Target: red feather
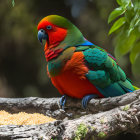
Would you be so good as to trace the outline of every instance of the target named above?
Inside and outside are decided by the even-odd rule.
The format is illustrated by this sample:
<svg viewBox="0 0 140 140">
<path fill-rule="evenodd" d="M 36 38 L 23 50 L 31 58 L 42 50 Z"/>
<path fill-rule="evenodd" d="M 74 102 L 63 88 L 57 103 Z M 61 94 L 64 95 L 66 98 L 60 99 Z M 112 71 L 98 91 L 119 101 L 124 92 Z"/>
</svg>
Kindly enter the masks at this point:
<svg viewBox="0 0 140 140">
<path fill-rule="evenodd" d="M 76 52 L 69 61 L 68 61 L 63 69 L 61 74 L 57 76 L 51 78 L 52 82 L 54 85 L 59 91 L 62 95 L 65 94 L 66 94 L 72 97 L 78 98 L 82 98 L 86 95 L 91 94 L 97 94 L 101 97 L 103 97 L 103 96 L 98 90 L 95 86 L 93 86 L 85 76 L 86 73 L 88 73 L 88 69 L 84 63 L 84 56 L 82 52 Z"/>
</svg>

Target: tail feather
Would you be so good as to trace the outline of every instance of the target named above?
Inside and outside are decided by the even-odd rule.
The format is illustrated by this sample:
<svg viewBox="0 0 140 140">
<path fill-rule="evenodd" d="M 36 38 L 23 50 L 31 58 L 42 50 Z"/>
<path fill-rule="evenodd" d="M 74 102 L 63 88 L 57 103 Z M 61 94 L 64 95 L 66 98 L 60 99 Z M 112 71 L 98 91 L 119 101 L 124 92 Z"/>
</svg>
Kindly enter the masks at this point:
<svg viewBox="0 0 140 140">
<path fill-rule="evenodd" d="M 135 89 L 129 80 L 125 79 L 127 80 L 123 82 L 124 81 L 119 81 L 118 83 L 121 87 L 126 93 L 131 92 L 133 92 Z"/>
<path fill-rule="evenodd" d="M 133 85 L 133 88 L 136 90 L 140 89 L 140 88 L 137 87 Z"/>
</svg>

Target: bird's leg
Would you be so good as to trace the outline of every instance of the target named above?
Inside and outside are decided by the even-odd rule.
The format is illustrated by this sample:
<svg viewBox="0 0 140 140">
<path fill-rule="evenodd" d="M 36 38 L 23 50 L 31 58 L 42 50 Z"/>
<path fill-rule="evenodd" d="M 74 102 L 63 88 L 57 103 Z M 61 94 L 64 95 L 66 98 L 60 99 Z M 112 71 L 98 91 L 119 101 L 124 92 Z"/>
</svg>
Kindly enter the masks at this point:
<svg viewBox="0 0 140 140">
<path fill-rule="evenodd" d="M 63 95 L 60 99 L 60 105 L 62 109 L 64 109 L 66 101 L 66 95 Z"/>
<path fill-rule="evenodd" d="M 99 96 L 95 94 L 90 94 L 85 96 L 84 96 L 82 100 L 82 106 L 85 110 L 86 109 L 88 102 L 93 98 L 95 98 Z"/>
</svg>

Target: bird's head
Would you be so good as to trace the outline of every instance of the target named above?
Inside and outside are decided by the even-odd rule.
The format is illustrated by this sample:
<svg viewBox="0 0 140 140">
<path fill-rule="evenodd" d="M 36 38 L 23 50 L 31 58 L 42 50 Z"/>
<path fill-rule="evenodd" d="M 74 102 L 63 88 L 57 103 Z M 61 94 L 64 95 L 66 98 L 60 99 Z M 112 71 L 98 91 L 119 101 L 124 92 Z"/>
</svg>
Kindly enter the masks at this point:
<svg viewBox="0 0 140 140">
<path fill-rule="evenodd" d="M 43 38 L 45 40 L 46 40 L 45 48 L 45 52 L 47 50 L 51 51 L 49 50 L 57 49 L 57 48 L 60 44 L 64 44 L 60 46 L 66 47 L 67 46 L 71 46 L 76 44 L 83 40 L 83 38 L 82 34 L 77 27 L 70 22 L 70 21 L 65 18 L 61 16 L 55 15 L 49 15 L 41 20 L 38 25 L 37 30 L 38 28 L 38 40 L 42 43 Z M 63 49 L 65 48 L 61 48 L 61 50 Z M 58 50 L 57 52 L 59 52 Z M 60 48 L 59 49 L 60 51 Z"/>
</svg>

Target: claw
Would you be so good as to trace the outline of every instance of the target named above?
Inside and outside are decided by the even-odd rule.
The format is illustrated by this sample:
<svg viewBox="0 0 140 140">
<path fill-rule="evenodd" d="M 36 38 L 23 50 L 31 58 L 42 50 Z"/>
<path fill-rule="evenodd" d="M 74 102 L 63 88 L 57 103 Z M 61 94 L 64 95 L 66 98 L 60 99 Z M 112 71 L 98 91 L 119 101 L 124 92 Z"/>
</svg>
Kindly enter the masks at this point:
<svg viewBox="0 0 140 140">
<path fill-rule="evenodd" d="M 91 94 L 89 95 L 88 95 L 84 97 L 83 97 L 82 102 L 82 106 L 85 110 L 86 109 L 88 102 L 93 98 L 99 97 L 97 96 L 99 95 Z"/>
<path fill-rule="evenodd" d="M 66 95 L 63 95 L 60 100 L 60 105 L 62 109 L 64 109 L 66 101 Z"/>
</svg>

